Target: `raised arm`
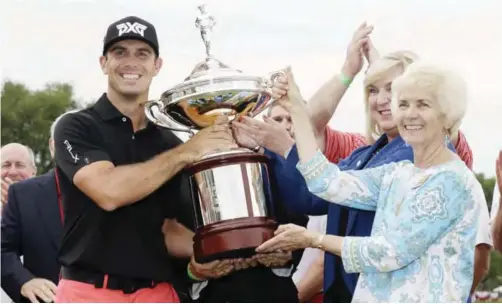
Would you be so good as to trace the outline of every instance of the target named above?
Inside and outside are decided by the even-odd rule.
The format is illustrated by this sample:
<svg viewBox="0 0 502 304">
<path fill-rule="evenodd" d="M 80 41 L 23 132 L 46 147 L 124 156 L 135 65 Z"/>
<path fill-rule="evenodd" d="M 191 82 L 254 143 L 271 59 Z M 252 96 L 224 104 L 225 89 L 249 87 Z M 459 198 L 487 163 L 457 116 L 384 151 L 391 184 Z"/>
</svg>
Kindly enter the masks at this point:
<svg viewBox="0 0 502 304">
<path fill-rule="evenodd" d="M 356 171 L 341 171 L 336 164 L 330 163 L 319 150 L 310 161 L 297 164 L 298 169 L 304 177 L 311 193 L 327 201 L 353 208 L 370 211 L 376 210 L 382 181 L 386 173 L 390 173 L 395 169 L 396 164 L 390 164 L 375 168 Z"/>
<path fill-rule="evenodd" d="M 376 53 L 371 43 L 368 36 L 374 28 L 363 23 L 359 27 L 354 33 L 351 41 L 348 47 L 346 58 L 340 73 L 333 76 L 323 85 L 317 90 L 308 102 L 308 112 L 314 128 L 319 148 L 324 152 L 326 141 L 326 137 L 325 128 L 333 116 L 337 108 L 339 103 L 346 92 L 352 81 L 362 69 L 364 62 L 364 52 L 365 48 L 369 52 L 368 48 L 371 47 L 371 52 Z"/>
</svg>

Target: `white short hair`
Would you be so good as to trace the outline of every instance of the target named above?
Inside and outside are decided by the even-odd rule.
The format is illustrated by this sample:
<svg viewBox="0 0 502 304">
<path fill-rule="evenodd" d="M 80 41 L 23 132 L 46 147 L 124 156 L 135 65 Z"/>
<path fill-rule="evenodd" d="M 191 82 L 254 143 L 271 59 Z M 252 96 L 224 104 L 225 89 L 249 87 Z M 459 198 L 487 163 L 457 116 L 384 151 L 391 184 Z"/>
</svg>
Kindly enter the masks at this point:
<svg viewBox="0 0 502 304">
<path fill-rule="evenodd" d="M 35 154 L 32 148 L 31 148 L 27 145 L 15 142 L 11 142 L 13 143 L 9 143 L 1 147 L 2 150 L 7 147 L 10 146 L 22 147 L 22 148 L 26 149 L 26 150 L 28 154 L 30 164 L 35 168 L 36 168 L 36 161 Z"/>
<path fill-rule="evenodd" d="M 467 83 L 456 71 L 433 64 L 421 62 L 416 62 L 409 65 L 403 74 L 398 77 L 393 81 L 392 88 L 392 97 L 391 108 L 394 114 L 398 107 L 399 97 L 402 92 L 411 87 L 418 88 L 432 95 L 436 99 L 432 101 L 438 103 L 440 110 L 439 114 L 444 116 L 444 126 L 448 136 L 456 136 L 467 108 L 468 98 Z"/>
<path fill-rule="evenodd" d="M 81 110 L 75 109 L 74 110 L 70 110 L 62 114 L 55 119 L 50 128 L 50 139 L 54 139 L 54 135 L 56 126 L 58 122 L 59 122 L 61 118 L 67 114 L 79 112 Z"/>
</svg>

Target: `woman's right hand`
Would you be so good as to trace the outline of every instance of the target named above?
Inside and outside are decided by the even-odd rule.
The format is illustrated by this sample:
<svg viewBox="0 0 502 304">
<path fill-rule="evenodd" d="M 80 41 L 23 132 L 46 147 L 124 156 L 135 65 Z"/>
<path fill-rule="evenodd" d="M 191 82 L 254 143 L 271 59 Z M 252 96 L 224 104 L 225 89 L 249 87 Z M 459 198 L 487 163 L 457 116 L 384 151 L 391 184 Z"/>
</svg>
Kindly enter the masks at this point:
<svg viewBox="0 0 502 304">
<path fill-rule="evenodd" d="M 285 70 L 287 89 L 286 93 L 283 98 L 278 101 L 281 106 L 285 108 L 290 113 L 293 109 L 298 110 L 302 110 L 306 111 L 306 104 L 302 96 L 294 78 L 291 67 L 289 65 Z"/>
<path fill-rule="evenodd" d="M 354 33 L 351 41 L 348 47 L 346 56 L 346 60 L 342 68 L 342 72 L 346 77 L 350 77 L 352 79 L 360 72 L 364 64 L 365 48 L 369 50 L 370 45 L 368 45 L 369 39 L 369 35 L 373 30 L 373 26 L 368 26 L 365 21 L 358 28 Z M 377 53 L 374 53 L 375 49 L 371 49 L 372 55 Z"/>
</svg>

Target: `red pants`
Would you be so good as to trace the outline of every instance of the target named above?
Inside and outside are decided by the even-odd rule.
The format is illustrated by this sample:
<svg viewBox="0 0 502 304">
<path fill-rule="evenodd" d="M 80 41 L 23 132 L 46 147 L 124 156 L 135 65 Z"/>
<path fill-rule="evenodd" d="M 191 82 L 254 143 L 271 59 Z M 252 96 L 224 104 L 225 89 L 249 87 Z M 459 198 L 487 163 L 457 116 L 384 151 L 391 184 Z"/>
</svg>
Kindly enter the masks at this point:
<svg viewBox="0 0 502 304">
<path fill-rule="evenodd" d="M 323 303 L 323 293 L 321 292 L 317 294 L 308 302 L 315 303 Z"/>
<path fill-rule="evenodd" d="M 56 293 L 56 303 L 80 303 L 84 302 L 89 303 L 168 303 L 180 302 L 176 292 L 170 283 L 162 283 L 157 285 L 153 288 L 146 288 L 140 289 L 131 294 L 125 294 L 120 290 L 113 290 L 102 288 L 96 288 L 94 285 L 71 280 L 61 279 L 58 285 Z"/>
</svg>

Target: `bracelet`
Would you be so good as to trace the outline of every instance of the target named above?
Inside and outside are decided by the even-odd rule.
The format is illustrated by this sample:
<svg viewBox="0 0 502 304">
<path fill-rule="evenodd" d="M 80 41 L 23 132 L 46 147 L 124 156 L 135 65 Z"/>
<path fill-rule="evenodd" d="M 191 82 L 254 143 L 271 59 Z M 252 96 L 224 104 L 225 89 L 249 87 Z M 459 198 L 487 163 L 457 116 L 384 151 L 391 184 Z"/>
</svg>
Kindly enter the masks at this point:
<svg viewBox="0 0 502 304">
<path fill-rule="evenodd" d="M 339 78 L 342 84 L 343 84 L 347 87 L 349 87 L 351 84 L 353 80 L 353 79 L 347 76 L 342 72 L 341 71 Z"/>
<path fill-rule="evenodd" d="M 319 236 L 316 241 L 315 247 L 319 249 L 324 250 L 323 245 L 322 247 L 322 242 L 323 240 L 325 235 L 323 234 L 319 235 Z"/>
<path fill-rule="evenodd" d="M 190 279 L 197 282 L 202 282 L 206 280 L 200 278 L 193 274 L 190 268 L 191 268 L 191 264 L 189 263 L 187 266 L 187 274 Z"/>
</svg>

